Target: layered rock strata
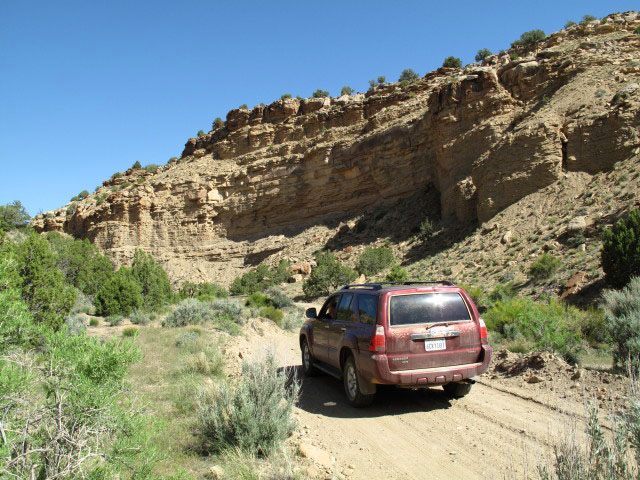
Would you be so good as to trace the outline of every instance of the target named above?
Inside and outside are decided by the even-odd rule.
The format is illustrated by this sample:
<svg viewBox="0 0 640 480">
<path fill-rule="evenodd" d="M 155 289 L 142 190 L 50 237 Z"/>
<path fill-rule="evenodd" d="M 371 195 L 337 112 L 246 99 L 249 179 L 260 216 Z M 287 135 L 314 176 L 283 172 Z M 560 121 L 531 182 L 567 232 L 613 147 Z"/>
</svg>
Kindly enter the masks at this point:
<svg viewBox="0 0 640 480">
<path fill-rule="evenodd" d="M 458 69 L 442 68 L 409 85 L 385 84 L 361 94 L 331 98 L 287 99 L 248 110 L 230 110 L 224 126 L 187 142 L 182 157 L 151 175 L 141 170 L 128 170 L 123 177 L 104 182 L 104 186 L 74 209 L 66 207 L 35 218 L 34 226 L 41 231 L 60 230 L 78 237 L 87 237 L 120 262 L 127 262 L 136 247 L 148 250 L 165 262 L 175 280 L 216 280 L 227 283 L 242 267 L 291 248 L 291 237 L 298 236 L 303 244 L 314 242 L 309 229 L 337 218 L 355 217 L 365 209 L 414 195 L 430 187 L 436 189 L 442 219 L 468 223 L 488 221 L 498 212 L 527 195 L 551 184 L 568 171 L 583 171 L 591 174 L 612 168 L 613 164 L 631 157 L 639 152 L 640 36 L 632 32 L 640 25 L 640 15 L 631 12 L 611 15 L 604 20 L 578 25 L 550 35 L 538 49 L 513 60 L 509 53 Z"/>
</svg>

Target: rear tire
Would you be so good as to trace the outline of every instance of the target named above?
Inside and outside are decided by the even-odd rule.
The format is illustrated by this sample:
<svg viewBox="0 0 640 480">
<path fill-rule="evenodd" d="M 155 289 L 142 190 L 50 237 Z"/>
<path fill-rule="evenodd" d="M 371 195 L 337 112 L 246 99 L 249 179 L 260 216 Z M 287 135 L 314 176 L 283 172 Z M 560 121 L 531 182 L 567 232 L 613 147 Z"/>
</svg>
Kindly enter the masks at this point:
<svg viewBox="0 0 640 480">
<path fill-rule="evenodd" d="M 302 342 L 301 348 L 302 360 L 302 364 L 303 372 L 306 377 L 312 377 L 318 375 L 318 371 L 315 367 L 313 358 L 307 342 L 306 337 Z"/>
<path fill-rule="evenodd" d="M 348 403 L 353 406 L 359 408 L 368 406 L 372 404 L 376 394 L 362 394 L 360 388 L 360 378 L 353 356 L 349 356 L 345 362 L 343 372 L 343 380 L 345 393 Z"/>
<path fill-rule="evenodd" d="M 444 391 L 449 397 L 454 398 L 461 398 L 467 395 L 471 391 L 472 383 L 468 382 L 452 382 L 443 386 Z"/>
</svg>

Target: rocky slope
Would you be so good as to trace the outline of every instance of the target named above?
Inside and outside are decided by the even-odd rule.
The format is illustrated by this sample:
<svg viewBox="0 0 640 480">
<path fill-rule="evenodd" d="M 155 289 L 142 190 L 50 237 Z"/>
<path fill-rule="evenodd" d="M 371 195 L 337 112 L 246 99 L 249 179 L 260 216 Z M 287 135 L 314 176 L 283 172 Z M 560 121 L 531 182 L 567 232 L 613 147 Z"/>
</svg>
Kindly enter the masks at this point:
<svg viewBox="0 0 640 480">
<path fill-rule="evenodd" d="M 616 164 L 636 161 L 640 146 L 640 35 L 633 33 L 640 25 L 640 14 L 631 11 L 553 33 L 535 50 L 513 61 L 508 52 L 459 69 L 441 68 L 408 85 L 387 83 L 362 94 L 332 98 L 286 99 L 248 110 L 231 110 L 223 127 L 188 141 L 181 158 L 152 173 L 132 168 L 121 177 L 108 180 L 92 195 L 76 204 L 37 217 L 33 223 L 39 231 L 57 230 L 89 238 L 119 262 L 128 262 L 135 248 L 144 248 L 165 263 L 176 283 L 188 279 L 227 283 L 244 268 L 281 257 L 304 259 L 323 246 L 345 247 L 339 236 L 352 233 L 353 243 L 363 244 L 384 236 L 384 229 L 391 230 L 399 255 L 413 259 L 409 239 L 424 216 L 442 220 L 443 228 L 483 225 L 486 232 L 504 209 L 527 202 L 527 198 L 569 182 L 580 195 L 592 177 L 612 170 Z M 553 208 L 567 205 L 555 205 L 534 215 L 548 216 Z M 632 205 L 638 197 L 634 192 L 625 201 Z M 384 224 L 379 224 L 381 210 L 386 215 Z"/>
</svg>

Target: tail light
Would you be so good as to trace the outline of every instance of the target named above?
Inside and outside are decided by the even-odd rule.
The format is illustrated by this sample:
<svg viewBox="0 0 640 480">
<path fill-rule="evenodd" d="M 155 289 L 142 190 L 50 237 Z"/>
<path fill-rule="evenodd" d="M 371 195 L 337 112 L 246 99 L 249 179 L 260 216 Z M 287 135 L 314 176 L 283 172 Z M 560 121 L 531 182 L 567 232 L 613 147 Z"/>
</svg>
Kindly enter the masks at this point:
<svg viewBox="0 0 640 480">
<path fill-rule="evenodd" d="M 372 337 L 371 342 L 369 347 L 369 351 L 378 352 L 383 352 L 385 349 L 385 336 L 384 327 L 381 325 L 376 325 L 375 335 Z"/>
<path fill-rule="evenodd" d="M 483 319 L 481 317 L 479 320 L 480 330 L 480 334 L 481 340 L 487 340 L 488 338 L 488 333 L 486 325 Z"/>
</svg>

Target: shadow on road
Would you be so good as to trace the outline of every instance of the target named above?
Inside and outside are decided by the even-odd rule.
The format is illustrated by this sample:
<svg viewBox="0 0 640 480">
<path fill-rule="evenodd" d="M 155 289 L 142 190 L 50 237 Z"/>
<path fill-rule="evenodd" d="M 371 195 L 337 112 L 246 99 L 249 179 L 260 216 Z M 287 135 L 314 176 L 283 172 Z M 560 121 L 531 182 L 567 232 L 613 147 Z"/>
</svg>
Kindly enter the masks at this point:
<svg viewBox="0 0 640 480">
<path fill-rule="evenodd" d="M 296 377 L 301 386 L 298 407 L 307 412 L 334 418 L 370 418 L 399 415 L 409 413 L 430 411 L 450 408 L 452 404 L 449 398 L 441 389 L 436 387 L 429 389 L 415 391 L 387 386 L 379 386 L 375 401 L 372 406 L 364 408 L 355 408 L 347 403 L 341 381 L 328 375 L 322 374 L 316 377 L 309 378 L 304 376 L 300 365 L 284 367 L 292 381 Z"/>
</svg>

